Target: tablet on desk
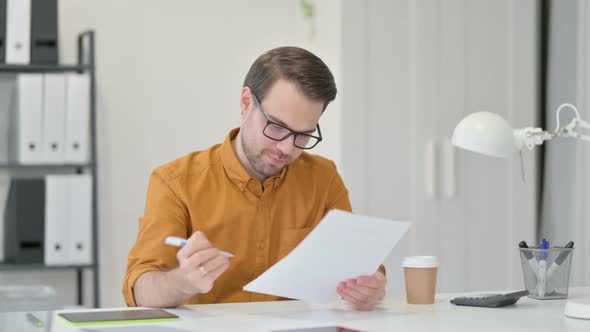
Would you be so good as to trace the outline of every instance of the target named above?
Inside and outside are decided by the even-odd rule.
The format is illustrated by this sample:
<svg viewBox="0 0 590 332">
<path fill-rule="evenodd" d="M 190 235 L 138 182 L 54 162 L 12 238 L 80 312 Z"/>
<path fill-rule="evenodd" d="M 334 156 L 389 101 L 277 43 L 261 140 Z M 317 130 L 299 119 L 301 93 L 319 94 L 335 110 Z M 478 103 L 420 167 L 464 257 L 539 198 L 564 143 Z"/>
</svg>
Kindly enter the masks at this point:
<svg viewBox="0 0 590 332">
<path fill-rule="evenodd" d="M 328 326 L 330 327 L 326 327 L 304 328 L 293 329 L 277 330 L 273 330 L 273 332 L 364 332 L 359 330 L 353 329 L 351 329 L 339 326 Z"/>
<path fill-rule="evenodd" d="M 99 311 L 59 313 L 58 315 L 73 325 L 79 326 L 84 325 L 115 324 L 122 323 L 151 322 L 161 322 L 175 320 L 179 318 L 178 316 L 161 309 L 140 309 L 136 310 L 125 310 Z"/>
<path fill-rule="evenodd" d="M 78 331 L 81 332 L 163 332 L 161 331 L 170 332 L 195 332 L 195 330 L 190 330 L 174 328 L 167 326 L 145 325 L 122 325 L 124 326 L 112 327 L 93 327 L 83 328 Z"/>
</svg>

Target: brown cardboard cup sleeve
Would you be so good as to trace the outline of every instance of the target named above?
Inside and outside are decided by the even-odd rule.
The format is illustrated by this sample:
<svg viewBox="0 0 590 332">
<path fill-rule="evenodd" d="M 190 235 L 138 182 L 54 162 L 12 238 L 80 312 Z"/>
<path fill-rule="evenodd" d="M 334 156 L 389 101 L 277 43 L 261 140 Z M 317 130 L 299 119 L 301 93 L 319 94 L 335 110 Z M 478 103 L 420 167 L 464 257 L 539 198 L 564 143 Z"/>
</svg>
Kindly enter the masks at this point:
<svg viewBox="0 0 590 332">
<path fill-rule="evenodd" d="M 436 287 L 437 271 L 439 266 L 439 262 L 437 256 L 410 256 L 405 258 L 402 264 L 404 271 L 407 300 L 407 304 L 433 304 L 436 291 Z"/>
</svg>

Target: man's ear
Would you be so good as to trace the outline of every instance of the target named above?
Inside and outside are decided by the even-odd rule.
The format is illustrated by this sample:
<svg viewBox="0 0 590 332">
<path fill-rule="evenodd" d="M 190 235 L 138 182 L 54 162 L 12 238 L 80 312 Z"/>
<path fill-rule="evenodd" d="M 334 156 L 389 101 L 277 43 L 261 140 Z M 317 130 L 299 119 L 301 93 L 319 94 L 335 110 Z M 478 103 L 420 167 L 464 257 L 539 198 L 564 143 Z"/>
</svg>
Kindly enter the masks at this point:
<svg viewBox="0 0 590 332">
<path fill-rule="evenodd" d="M 250 110 L 251 110 L 254 105 L 254 102 L 253 97 L 251 91 L 249 87 L 243 87 L 240 97 L 240 104 L 242 117 L 246 116 Z"/>
</svg>

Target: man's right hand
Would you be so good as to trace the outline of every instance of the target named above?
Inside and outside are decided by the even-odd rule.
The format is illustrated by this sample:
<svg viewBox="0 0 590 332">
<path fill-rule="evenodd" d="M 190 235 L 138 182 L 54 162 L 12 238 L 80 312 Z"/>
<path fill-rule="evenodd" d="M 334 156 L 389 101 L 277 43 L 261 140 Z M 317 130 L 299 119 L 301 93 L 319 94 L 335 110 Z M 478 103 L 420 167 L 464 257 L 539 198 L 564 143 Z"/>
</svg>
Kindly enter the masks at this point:
<svg viewBox="0 0 590 332">
<path fill-rule="evenodd" d="M 177 254 L 179 265 L 176 269 L 169 271 L 170 274 L 177 283 L 178 290 L 187 297 L 191 297 L 195 295 L 207 293 L 211 290 L 216 279 L 229 268 L 230 263 L 228 258 L 221 255 L 219 249 L 213 248 L 210 242 L 202 232 L 196 232 L 191 235 L 186 244 Z"/>
</svg>

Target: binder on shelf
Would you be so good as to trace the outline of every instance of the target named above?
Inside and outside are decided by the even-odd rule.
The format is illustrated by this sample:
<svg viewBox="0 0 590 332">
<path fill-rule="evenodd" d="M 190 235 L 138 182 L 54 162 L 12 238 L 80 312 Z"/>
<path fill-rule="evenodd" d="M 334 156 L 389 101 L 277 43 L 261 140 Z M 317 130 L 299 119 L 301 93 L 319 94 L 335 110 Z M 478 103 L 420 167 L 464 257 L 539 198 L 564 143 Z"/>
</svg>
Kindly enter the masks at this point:
<svg viewBox="0 0 590 332">
<path fill-rule="evenodd" d="M 45 183 L 43 179 L 12 179 L 5 210 L 4 249 L 5 261 L 16 263 L 42 263 L 44 259 L 44 229 L 45 191 Z"/>
<path fill-rule="evenodd" d="M 72 175 L 69 179 L 69 216 L 68 214 L 69 232 L 68 244 L 69 250 L 69 263 L 73 265 L 90 265 L 92 261 L 92 178 L 90 175 Z"/>
<path fill-rule="evenodd" d="M 30 53 L 31 49 L 30 45 L 31 33 L 31 0 L 6 0 L 6 44 L 5 48 L 6 52 L 5 59 L 7 64 L 30 64 Z"/>
<path fill-rule="evenodd" d="M 87 174 L 81 175 L 49 175 L 45 177 L 45 248 L 45 264 L 49 266 L 68 265 L 90 265 L 92 261 L 92 176 Z"/>
<path fill-rule="evenodd" d="M 13 127 L 13 109 L 16 79 L 16 74 L 0 74 L 0 163 L 9 163 L 12 152 L 10 151 L 13 147 L 10 144 L 14 142 L 14 136 L 11 131 Z"/>
<path fill-rule="evenodd" d="M 7 13 L 6 8 L 7 4 L 7 0 L 0 0 L 0 63 L 5 63 L 6 53 L 6 21 Z"/>
<path fill-rule="evenodd" d="M 58 64 L 58 7 L 57 0 L 32 0 L 31 7 L 31 53 L 30 62 L 34 64 Z"/>
<path fill-rule="evenodd" d="M 4 252 L 4 237 L 5 221 L 4 223 L 5 217 L 5 211 L 7 203 L 10 186 L 10 178 L 7 176 L 0 176 L 0 262 L 4 261 L 5 257 Z"/>
<path fill-rule="evenodd" d="M 68 265 L 68 237 L 69 233 L 68 226 L 69 194 L 69 176 L 65 175 L 49 175 L 45 177 L 45 214 L 44 261 L 47 266 L 64 265 Z"/>
<path fill-rule="evenodd" d="M 43 125 L 42 119 L 43 115 L 43 78 L 42 74 L 27 74 L 17 74 L 16 103 L 15 101 L 17 124 L 16 128 L 17 144 L 17 161 L 23 164 L 37 164 L 43 161 L 42 149 Z"/>
<path fill-rule="evenodd" d="M 62 74 L 44 74 L 43 101 L 43 131 L 42 148 L 43 162 L 51 164 L 60 163 L 64 163 L 65 157 L 65 76 Z"/>
<path fill-rule="evenodd" d="M 4 198 L 6 202 L 3 215 L 4 224 L 3 245 L 3 255 L 6 261 L 17 263 L 43 263 L 48 266 L 92 265 L 92 204 L 93 200 L 92 181 L 92 176 L 88 174 L 82 175 L 49 175 L 39 179 L 5 179 L 0 176 L 0 211 L 2 210 Z"/>
<path fill-rule="evenodd" d="M 90 78 L 88 74 L 79 74 L 71 73 L 66 75 L 66 138 L 65 161 L 71 163 L 85 163 L 89 161 L 90 117 Z"/>
</svg>

